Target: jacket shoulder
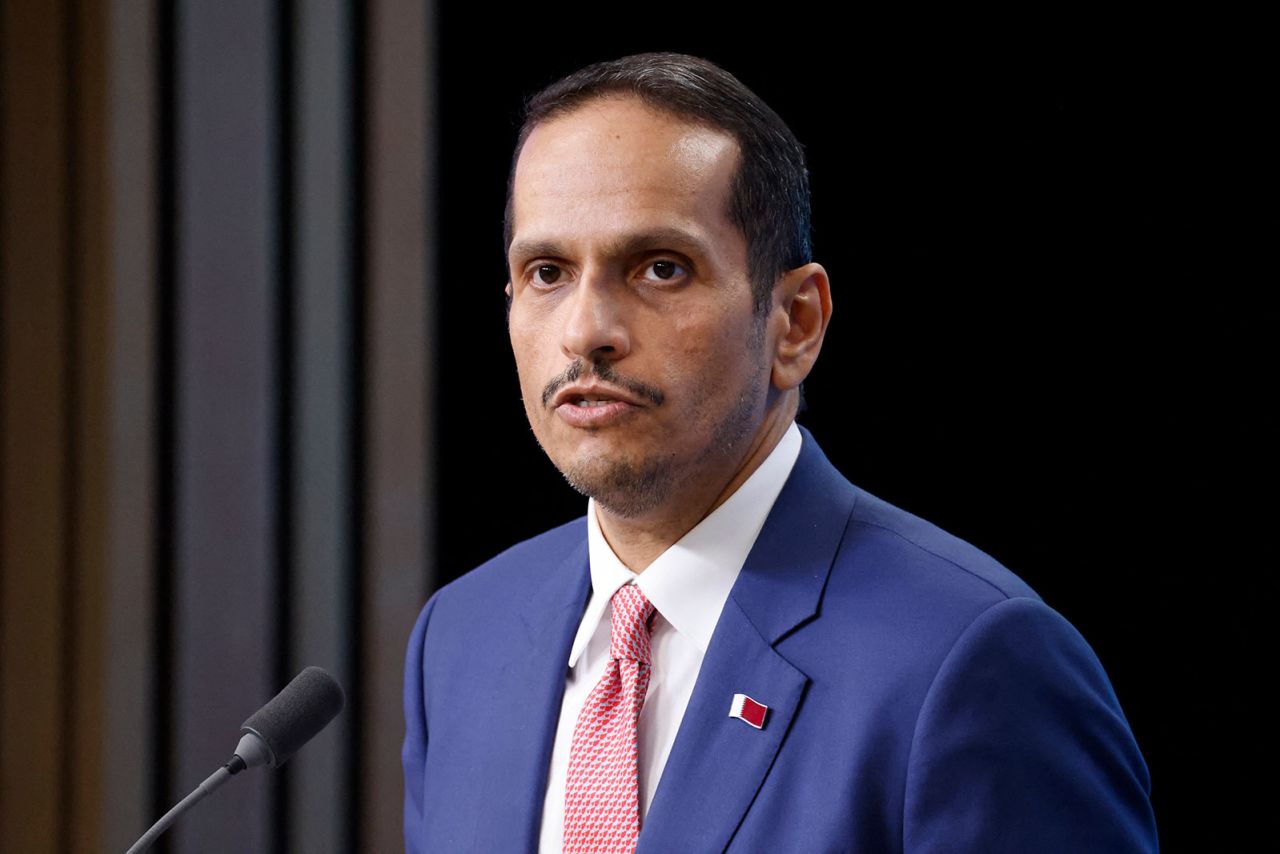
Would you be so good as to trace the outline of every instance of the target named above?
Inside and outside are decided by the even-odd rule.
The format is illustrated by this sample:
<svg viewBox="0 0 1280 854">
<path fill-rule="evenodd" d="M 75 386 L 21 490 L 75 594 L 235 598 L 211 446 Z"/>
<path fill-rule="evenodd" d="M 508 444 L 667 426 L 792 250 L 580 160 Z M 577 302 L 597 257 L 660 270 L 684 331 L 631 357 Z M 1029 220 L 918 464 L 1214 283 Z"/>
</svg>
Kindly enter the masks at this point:
<svg viewBox="0 0 1280 854">
<path fill-rule="evenodd" d="M 798 488 L 792 492 L 783 491 L 794 505 L 811 508 L 817 505 L 849 507 L 848 515 L 827 513 L 827 526 L 843 525 L 836 564 L 855 571 L 846 581 L 858 587 L 869 581 L 881 594 L 908 594 L 911 598 L 982 607 L 1010 598 L 1040 599 L 1028 584 L 991 556 L 966 541 L 850 482 L 827 458 L 810 432 L 801 426 L 804 443 L 792 477 Z M 838 587 L 842 581 L 833 575 L 832 580 Z"/>
<path fill-rule="evenodd" d="M 898 554 L 908 563 L 930 571 L 935 582 L 950 580 L 956 586 L 972 588 L 975 592 L 986 590 L 993 601 L 1010 598 L 1040 598 L 1026 582 L 986 552 L 930 522 L 863 490 L 858 489 L 859 496 L 850 519 L 850 527 L 857 538 Z"/>
</svg>

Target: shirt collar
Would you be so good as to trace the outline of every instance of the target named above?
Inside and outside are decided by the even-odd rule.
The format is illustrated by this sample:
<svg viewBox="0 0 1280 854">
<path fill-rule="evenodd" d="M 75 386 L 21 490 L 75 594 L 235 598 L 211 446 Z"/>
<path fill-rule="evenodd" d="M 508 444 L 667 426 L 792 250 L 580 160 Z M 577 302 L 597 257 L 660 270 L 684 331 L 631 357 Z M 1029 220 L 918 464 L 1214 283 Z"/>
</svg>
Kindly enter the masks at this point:
<svg viewBox="0 0 1280 854">
<path fill-rule="evenodd" d="M 625 566 L 610 547 L 600 528 L 594 500 L 589 498 L 587 516 L 590 571 L 593 591 L 570 653 L 569 666 L 574 667 L 602 619 L 615 591 L 626 583 L 636 583 L 658 612 L 680 633 L 693 641 L 705 654 L 725 602 L 750 551 L 799 454 L 802 438 L 794 421 L 766 459 L 731 496 L 638 575 Z"/>
</svg>

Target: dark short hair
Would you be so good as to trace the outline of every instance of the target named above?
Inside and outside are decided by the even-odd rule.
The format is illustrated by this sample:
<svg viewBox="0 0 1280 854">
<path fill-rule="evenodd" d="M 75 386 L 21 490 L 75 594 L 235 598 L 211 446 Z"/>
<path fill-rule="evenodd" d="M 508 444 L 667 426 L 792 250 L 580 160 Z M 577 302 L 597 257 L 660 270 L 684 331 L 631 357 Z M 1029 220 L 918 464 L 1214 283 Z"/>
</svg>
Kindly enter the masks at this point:
<svg viewBox="0 0 1280 854">
<path fill-rule="evenodd" d="M 748 270 L 756 312 L 763 312 L 769 304 L 773 286 L 782 274 L 811 261 L 809 182 L 802 147 L 781 117 L 735 77 L 708 60 L 676 53 L 644 53 L 590 65 L 548 86 L 527 100 L 509 174 L 504 222 L 504 247 L 508 251 L 513 237 L 513 196 L 516 165 L 529 135 L 536 126 L 598 98 L 614 95 L 631 95 L 654 107 L 692 122 L 726 132 L 736 140 L 741 156 L 731 186 L 728 215 L 744 236 L 748 254 Z"/>
</svg>

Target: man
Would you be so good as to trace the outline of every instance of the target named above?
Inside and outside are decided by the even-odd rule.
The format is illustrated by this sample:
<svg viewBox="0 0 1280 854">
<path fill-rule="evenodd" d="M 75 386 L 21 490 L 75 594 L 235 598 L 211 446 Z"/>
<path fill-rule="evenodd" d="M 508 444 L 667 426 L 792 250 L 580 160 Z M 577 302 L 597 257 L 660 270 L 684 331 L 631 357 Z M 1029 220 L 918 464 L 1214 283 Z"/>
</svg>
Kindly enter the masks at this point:
<svg viewBox="0 0 1280 854">
<path fill-rule="evenodd" d="M 1149 851 L 1157 848 L 1147 770 L 1102 668 L 1084 640 L 1020 580 L 982 552 L 854 487 L 831 466 L 808 431 L 794 424 L 802 382 L 815 363 L 833 310 L 828 277 L 809 253 L 807 176 L 800 146 L 780 118 L 729 74 L 704 60 L 651 53 L 590 66 L 532 98 L 513 161 L 507 215 L 509 330 L 528 420 L 544 452 L 588 501 L 587 515 L 516 545 L 441 590 L 427 603 L 410 639 L 406 669 L 405 826 L 409 851 Z"/>
</svg>

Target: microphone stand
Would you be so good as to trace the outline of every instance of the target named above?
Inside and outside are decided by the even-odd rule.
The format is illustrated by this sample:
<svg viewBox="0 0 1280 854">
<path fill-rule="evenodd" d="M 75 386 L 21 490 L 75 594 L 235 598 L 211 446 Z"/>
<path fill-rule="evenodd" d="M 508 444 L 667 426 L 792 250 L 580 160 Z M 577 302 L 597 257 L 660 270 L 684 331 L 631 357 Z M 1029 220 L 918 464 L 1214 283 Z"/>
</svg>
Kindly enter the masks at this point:
<svg viewBox="0 0 1280 854">
<path fill-rule="evenodd" d="M 218 769 L 182 800 L 168 811 L 128 850 L 125 854 L 140 854 L 145 851 L 184 813 L 223 784 L 233 775 L 247 767 L 245 761 L 238 755 L 234 755 L 230 761 Z"/>
</svg>

